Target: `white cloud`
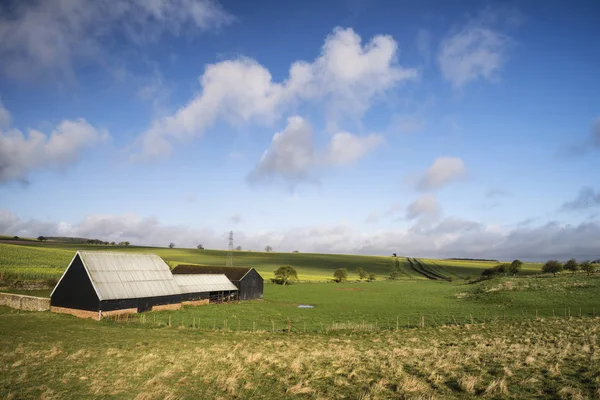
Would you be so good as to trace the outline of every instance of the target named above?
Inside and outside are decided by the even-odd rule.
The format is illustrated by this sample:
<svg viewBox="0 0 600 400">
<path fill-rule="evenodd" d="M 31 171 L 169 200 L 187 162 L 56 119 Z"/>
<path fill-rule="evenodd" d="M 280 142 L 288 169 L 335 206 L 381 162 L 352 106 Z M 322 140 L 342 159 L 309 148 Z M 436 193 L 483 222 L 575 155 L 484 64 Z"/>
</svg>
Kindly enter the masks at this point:
<svg viewBox="0 0 600 400">
<path fill-rule="evenodd" d="M 469 21 L 463 26 L 454 30 L 442 40 L 438 57 L 438 61 L 444 78 L 451 83 L 455 89 L 460 89 L 468 83 L 480 79 L 491 81 L 497 78 L 498 73 L 505 62 L 507 57 L 507 52 L 510 41 L 509 37 L 493 28 L 491 18 L 476 18 Z"/>
<path fill-rule="evenodd" d="M 78 61 L 93 61 L 102 64 L 105 57 L 109 57 L 111 52 L 108 48 L 115 40 L 125 40 L 131 44 L 141 45 L 155 41 L 165 33 L 176 36 L 220 27 L 233 21 L 233 17 L 229 14 L 214 0 L 118 0 L 112 1 L 46 0 L 29 2 L 14 2 L 14 9 L 0 15 L 0 54 L 3 72 L 12 77 L 22 78 L 48 74 L 52 77 L 73 79 L 73 64 Z"/>
<path fill-rule="evenodd" d="M 535 227 L 519 227 L 510 230 L 458 218 L 446 218 L 435 224 L 426 226 L 418 225 L 404 229 L 365 231 L 363 226 L 357 228 L 347 224 L 304 226 L 280 230 L 253 232 L 235 231 L 236 243 L 242 245 L 244 249 L 259 250 L 268 244 L 279 251 L 291 251 L 295 249 L 305 252 L 386 255 L 396 252 L 403 255 L 417 257 L 458 257 L 491 258 L 502 260 L 522 259 L 529 260 L 545 260 L 553 258 L 564 260 L 574 257 L 578 259 L 594 259 L 598 257 L 597 239 L 600 235 L 600 224 L 596 222 L 583 223 L 579 225 L 566 225 L 551 223 Z M 94 238 L 110 241 L 129 241 L 134 244 L 166 246 L 172 241 L 179 247 L 193 247 L 202 242 L 206 248 L 227 249 L 227 230 L 193 229 L 187 226 L 161 224 L 156 218 L 142 218 L 134 214 L 112 215 L 92 215 L 75 224 L 24 220 L 5 210 L 0 210 L 0 233 L 24 237 L 51 236 L 70 236 Z"/>
<path fill-rule="evenodd" d="M 280 178 L 288 182 L 292 182 L 308 179 L 312 170 L 316 166 L 318 159 L 314 145 L 312 128 L 304 119 L 298 116 L 289 117 L 287 127 L 281 132 L 276 133 L 272 140 L 271 146 L 264 152 L 262 157 L 258 164 L 249 176 L 250 181 L 271 180 L 275 178 Z"/>
<path fill-rule="evenodd" d="M 349 165 L 354 163 L 363 157 L 384 142 L 384 138 L 380 135 L 372 134 L 365 136 L 357 136 L 346 132 L 342 132 L 334 135 L 331 140 L 329 147 L 327 157 L 328 162 L 335 165 Z"/>
<path fill-rule="evenodd" d="M 171 152 L 172 142 L 201 136 L 218 118 L 231 124 L 250 123 L 270 124 L 277 120 L 283 111 L 303 101 L 323 101 L 326 108 L 330 127 L 335 127 L 340 117 L 360 118 L 369 107 L 374 97 L 379 95 L 402 82 L 416 77 L 416 70 L 402 68 L 397 62 L 397 43 L 389 36 L 378 35 L 363 47 L 360 37 L 351 29 L 336 28 L 326 39 L 319 57 L 313 62 L 298 61 L 291 65 L 288 78 L 281 83 L 273 82 L 271 72 L 255 60 L 244 58 L 223 61 L 208 66 L 200 79 L 201 93 L 172 115 L 154 121 L 149 129 L 142 134 L 137 144 L 143 158 L 165 156 Z"/>
<path fill-rule="evenodd" d="M 467 170 L 462 159 L 455 157 L 438 157 L 419 180 L 416 187 L 420 190 L 429 190 L 438 189 L 451 182 L 460 180 L 465 178 Z"/>
<path fill-rule="evenodd" d="M 436 219 L 439 215 L 440 211 L 439 206 L 437 200 L 435 196 L 430 194 L 426 194 L 418 198 L 413 202 L 406 208 L 406 219 L 411 220 L 418 218 L 432 219 Z"/>
<path fill-rule="evenodd" d="M 76 120 L 65 120 L 59 123 L 49 135 L 33 129 L 29 131 L 27 136 L 17 129 L 0 130 L 0 183 L 16 180 L 26 180 L 29 173 L 35 170 L 50 169 L 60 169 L 77 161 L 82 150 L 109 138 L 107 131 L 97 129 L 83 119 Z"/>
<path fill-rule="evenodd" d="M 4 106 L 0 98 L 0 128 L 7 126 L 10 126 L 11 121 L 11 117 L 10 113 Z"/>
<path fill-rule="evenodd" d="M 248 177 L 250 182 L 269 181 L 280 179 L 293 185 L 297 182 L 315 180 L 314 173 L 317 169 L 332 165 L 338 165 L 342 166 L 354 163 L 376 148 L 383 141 L 383 137 L 373 134 L 362 137 L 345 132 L 334 134 L 325 152 L 318 152 L 315 145 L 312 128 L 306 120 L 299 116 L 288 117 L 287 125 L 284 130 L 274 135 L 270 146 L 263 154 L 260 160 Z"/>
</svg>

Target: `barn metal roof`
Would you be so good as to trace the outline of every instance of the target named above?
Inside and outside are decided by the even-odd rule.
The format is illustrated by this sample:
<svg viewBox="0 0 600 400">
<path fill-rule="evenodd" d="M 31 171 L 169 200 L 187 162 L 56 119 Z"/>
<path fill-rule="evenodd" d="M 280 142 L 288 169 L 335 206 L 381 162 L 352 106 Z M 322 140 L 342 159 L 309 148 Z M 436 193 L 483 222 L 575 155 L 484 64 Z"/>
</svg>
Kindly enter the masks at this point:
<svg viewBox="0 0 600 400">
<path fill-rule="evenodd" d="M 252 267 L 228 267 L 218 266 L 196 265 L 186 265 L 182 264 L 175 267 L 172 272 L 174 275 L 181 274 L 224 274 L 232 281 L 239 281 L 243 279 L 243 277 L 247 275 L 249 271 L 253 269 Z"/>
<path fill-rule="evenodd" d="M 107 300 L 166 296 L 181 294 L 181 290 L 175 281 L 169 267 L 157 254 L 139 254 L 115 252 L 77 251 L 84 265 L 100 300 Z"/>
<path fill-rule="evenodd" d="M 222 291 L 236 291 L 237 287 L 223 274 L 182 274 L 178 275 L 173 275 L 174 279 L 179 286 L 182 293 L 198 293 Z"/>
</svg>

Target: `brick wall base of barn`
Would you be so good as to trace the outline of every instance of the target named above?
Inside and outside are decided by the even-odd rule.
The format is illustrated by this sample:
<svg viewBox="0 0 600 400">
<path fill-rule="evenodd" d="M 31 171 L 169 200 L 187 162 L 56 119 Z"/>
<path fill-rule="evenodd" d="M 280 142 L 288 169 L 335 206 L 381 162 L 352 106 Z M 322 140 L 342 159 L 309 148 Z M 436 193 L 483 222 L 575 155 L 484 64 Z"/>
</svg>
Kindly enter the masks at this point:
<svg viewBox="0 0 600 400">
<path fill-rule="evenodd" d="M 158 305 L 152 306 L 152 311 L 174 310 L 180 309 L 182 305 L 181 303 L 174 303 L 176 304 L 172 304 Z"/>
<path fill-rule="evenodd" d="M 50 299 L 46 298 L 23 295 L 7 293 L 0 293 L 0 306 L 7 306 L 12 308 L 30 311 L 46 311 L 50 309 Z"/>
<path fill-rule="evenodd" d="M 54 306 L 50 307 L 50 312 L 72 315 L 81 318 L 90 318 L 98 321 L 100 318 L 99 312 L 95 311 L 80 310 L 78 309 L 59 307 Z"/>
<path fill-rule="evenodd" d="M 183 301 L 182 304 L 184 306 L 197 306 L 209 304 L 209 299 L 200 299 L 202 300 L 187 301 Z"/>
</svg>

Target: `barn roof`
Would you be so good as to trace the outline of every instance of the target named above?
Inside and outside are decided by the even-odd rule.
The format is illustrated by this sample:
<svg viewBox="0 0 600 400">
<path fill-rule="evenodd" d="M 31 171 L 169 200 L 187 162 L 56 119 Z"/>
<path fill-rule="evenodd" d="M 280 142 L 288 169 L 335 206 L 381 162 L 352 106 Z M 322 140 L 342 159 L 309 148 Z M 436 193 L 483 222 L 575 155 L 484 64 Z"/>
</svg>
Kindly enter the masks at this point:
<svg viewBox="0 0 600 400">
<path fill-rule="evenodd" d="M 74 259 L 79 256 L 97 293 L 100 300 L 107 300 L 154 297 L 176 295 L 181 294 L 181 290 L 175 281 L 168 265 L 156 254 L 139 254 L 115 252 L 78 251 Z"/>
<path fill-rule="evenodd" d="M 249 271 L 253 269 L 252 267 L 227 267 L 217 266 L 195 265 L 183 265 L 183 264 L 175 267 L 172 272 L 174 274 L 225 274 L 230 281 L 238 281 L 242 279 Z"/>
<path fill-rule="evenodd" d="M 198 293 L 222 291 L 237 291 L 237 287 L 231 283 L 231 281 L 223 274 L 181 274 L 173 276 L 175 281 L 179 286 L 182 293 Z"/>
</svg>

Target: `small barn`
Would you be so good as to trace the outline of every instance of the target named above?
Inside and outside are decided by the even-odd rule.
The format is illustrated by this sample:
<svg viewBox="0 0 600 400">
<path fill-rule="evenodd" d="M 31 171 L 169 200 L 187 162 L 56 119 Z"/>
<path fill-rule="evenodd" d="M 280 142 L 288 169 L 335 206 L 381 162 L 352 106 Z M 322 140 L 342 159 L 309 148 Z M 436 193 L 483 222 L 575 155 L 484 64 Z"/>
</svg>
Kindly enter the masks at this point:
<svg viewBox="0 0 600 400">
<path fill-rule="evenodd" d="M 175 282 L 179 285 L 182 295 L 182 301 L 183 305 L 198 305 L 210 303 L 221 303 L 236 299 L 238 290 L 236 286 L 223 274 L 181 274 L 177 275 L 173 275 Z"/>
<path fill-rule="evenodd" d="M 152 254 L 138 254 L 114 252 L 78 251 L 50 295 L 51 311 L 98 319 L 108 315 L 166 309 L 181 308 L 181 289 L 174 279 L 169 267 L 159 256 Z"/>
<path fill-rule="evenodd" d="M 238 299 L 243 300 L 263 299 L 263 291 L 264 281 L 261 275 L 252 267 L 229 267 L 211 266 L 189 265 L 179 265 L 172 270 L 174 276 L 181 274 L 223 274 L 238 288 Z"/>
</svg>

